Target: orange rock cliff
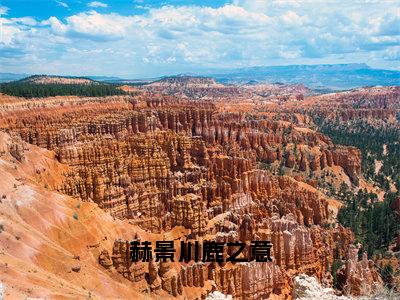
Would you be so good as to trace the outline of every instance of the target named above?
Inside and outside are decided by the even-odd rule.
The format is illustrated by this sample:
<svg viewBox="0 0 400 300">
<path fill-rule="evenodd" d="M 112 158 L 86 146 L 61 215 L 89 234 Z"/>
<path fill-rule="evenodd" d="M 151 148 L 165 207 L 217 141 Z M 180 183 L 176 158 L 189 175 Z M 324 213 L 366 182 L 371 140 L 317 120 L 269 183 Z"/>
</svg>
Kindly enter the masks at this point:
<svg viewBox="0 0 400 300">
<path fill-rule="evenodd" d="M 318 189 L 313 180 L 320 175 L 358 186 L 362 180 L 360 151 L 356 148 L 334 145 L 328 137 L 301 124 L 307 122 L 307 116 L 289 121 L 277 116 L 282 112 L 274 106 L 268 113 L 252 108 L 231 109 L 239 102 L 219 101 L 221 93 L 229 98 L 233 90 L 218 86 L 210 90 L 208 81 L 194 84 L 190 91 L 215 97 L 215 101 L 190 99 L 190 93 L 176 93 L 177 86 L 172 88 L 175 96 L 156 94 L 165 91 L 162 85 L 148 88 L 135 96 L 119 96 L 99 98 L 59 97 L 32 100 L 3 98 L 0 123 L 0 198 L 1 223 L 0 244 L 0 279 L 6 286 L 5 294 L 12 298 L 24 297 L 79 298 L 92 297 L 97 299 L 117 297 L 122 299 L 155 298 L 205 299 L 210 292 L 219 291 L 236 299 L 291 298 L 294 276 L 303 273 L 314 277 L 323 284 L 331 285 L 334 260 L 339 259 L 347 262 L 338 272 L 338 279 L 349 293 L 359 295 L 382 282 L 372 263 L 365 257 L 358 261 L 352 231 L 337 224 L 335 202 Z M 223 242 L 267 240 L 272 241 L 272 262 L 209 263 L 197 262 L 130 262 L 129 244 L 131 240 L 149 241 L 172 240 L 178 250 L 181 241 L 190 242 L 211 240 Z M 350 118 L 354 115 L 348 112 L 343 118 Z M 361 282 L 367 286 L 361 290 Z"/>
</svg>

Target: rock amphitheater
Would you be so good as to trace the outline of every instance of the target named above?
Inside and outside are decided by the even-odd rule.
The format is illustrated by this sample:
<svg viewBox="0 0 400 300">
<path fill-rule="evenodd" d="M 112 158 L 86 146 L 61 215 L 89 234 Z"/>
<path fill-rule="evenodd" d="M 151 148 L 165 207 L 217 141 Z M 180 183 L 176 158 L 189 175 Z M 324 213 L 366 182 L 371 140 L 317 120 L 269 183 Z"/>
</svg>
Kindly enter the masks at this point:
<svg viewBox="0 0 400 300">
<path fill-rule="evenodd" d="M 355 296 L 369 293 L 382 284 L 378 271 L 365 255 L 359 260 L 352 231 L 337 224 L 336 216 L 340 203 L 318 190 L 314 179 L 322 174 L 333 181 L 362 185 L 361 154 L 357 148 L 334 145 L 329 138 L 308 126 L 311 121 L 294 99 L 283 105 L 270 100 L 268 108 L 247 90 L 237 99 L 227 100 L 234 91 L 206 81 L 197 91 L 196 82 L 189 86 L 190 95 L 165 93 L 162 83 L 145 89 L 133 95 L 92 98 L 70 96 L 28 100 L 0 95 L 0 279 L 5 287 L 6 299 L 47 298 L 64 299 L 205 299 L 219 294 L 234 299 L 285 299 L 296 298 L 293 288 L 296 276 L 311 276 L 322 286 L 331 287 L 333 262 L 338 259 L 346 262 L 338 271 L 337 277 L 345 288 L 344 293 Z M 211 240 L 221 242 L 268 240 L 272 242 L 272 262 L 177 262 L 131 262 L 128 242 L 133 240 L 152 241 L 173 240 L 178 252 L 180 243 Z M 375 114 L 375 118 L 393 114 L 390 104 L 386 110 L 374 109 L 338 111 L 342 118 L 352 118 L 357 114 Z M 306 98 L 307 110 L 314 111 L 316 103 L 323 110 L 324 96 Z M 324 114 L 328 118 L 333 114 L 331 101 Z M 271 168 L 285 168 L 285 175 L 272 172 Z M 345 96 L 335 97 L 338 104 Z M 192 99 L 193 94 L 205 97 Z"/>
</svg>

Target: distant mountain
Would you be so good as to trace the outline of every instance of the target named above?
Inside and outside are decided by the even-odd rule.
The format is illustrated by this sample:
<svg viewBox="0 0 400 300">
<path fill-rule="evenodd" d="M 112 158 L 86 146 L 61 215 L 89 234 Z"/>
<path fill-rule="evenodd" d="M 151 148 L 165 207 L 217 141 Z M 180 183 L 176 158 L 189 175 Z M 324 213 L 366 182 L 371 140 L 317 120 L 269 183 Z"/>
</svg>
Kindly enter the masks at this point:
<svg viewBox="0 0 400 300">
<path fill-rule="evenodd" d="M 258 84 L 263 83 L 302 84 L 313 89 L 324 90 L 343 90 L 367 86 L 383 86 L 400 85 L 400 71 L 390 70 L 373 69 L 366 64 L 325 64 L 321 65 L 299 65 L 277 66 L 263 66 L 229 69 L 213 69 L 200 71 L 200 72 L 181 75 L 142 79 L 122 79 L 118 77 L 110 76 L 88 76 L 84 78 L 96 82 L 103 82 L 121 84 L 141 85 L 159 81 L 170 81 L 175 84 L 184 82 L 186 77 L 186 79 L 195 77 L 199 78 L 214 78 L 218 83 L 231 84 Z M 19 80 L 30 75 L 25 74 L 0 73 L 0 82 L 6 82 Z M 63 78 L 82 78 L 80 77 L 65 77 Z M 50 76 L 53 77 L 62 77 L 64 76 Z"/>
<path fill-rule="evenodd" d="M 211 77 L 197 76 L 177 75 L 179 76 L 167 76 L 153 82 L 152 84 L 159 84 L 186 85 L 192 85 L 190 84 L 199 85 L 213 85 L 217 84 L 215 80 Z"/>
<path fill-rule="evenodd" d="M 400 85 L 400 71 L 374 69 L 365 64 L 336 64 L 334 65 L 300 65 L 278 66 L 264 66 L 234 69 L 225 70 L 212 73 L 200 73 L 199 75 L 211 76 L 221 83 L 245 83 L 247 82 L 274 83 L 278 82 L 288 84 L 301 83 L 311 88 L 327 88 L 341 90 L 355 88 L 365 86 L 373 86 L 380 85 L 385 86 Z"/>
<path fill-rule="evenodd" d="M 88 85 L 99 84 L 99 82 L 93 80 L 85 77 L 64 76 L 44 75 L 34 75 L 19 80 L 18 82 L 22 83 L 39 84 L 79 84 Z"/>
<path fill-rule="evenodd" d="M 3 82 L 8 82 L 20 80 L 31 76 L 43 76 L 54 77 L 75 78 L 83 78 L 90 79 L 94 81 L 109 82 L 119 82 L 124 80 L 120 78 L 112 76 L 88 76 L 82 77 L 72 76 L 68 76 L 48 75 L 33 75 L 22 73 L 23 74 L 9 73 L 0 73 L 0 83 Z"/>
<path fill-rule="evenodd" d="M 3 82 L 9 82 L 17 80 L 19 80 L 28 76 L 29 76 L 29 74 L 25 74 L 7 73 L 0 73 L 0 83 Z"/>
<path fill-rule="evenodd" d="M 88 78 L 96 81 L 111 82 L 117 82 L 122 81 L 124 80 L 119 77 L 109 76 L 85 76 Z"/>
<path fill-rule="evenodd" d="M 96 81 L 85 77 L 38 75 L 34 75 L 16 81 L 0 83 L 0 93 L 12 96 L 31 98 L 36 98 L 58 96 L 67 96 L 72 95 L 77 96 L 98 97 L 116 95 L 124 95 L 128 93 L 120 89 L 115 85 L 109 83 Z"/>
</svg>

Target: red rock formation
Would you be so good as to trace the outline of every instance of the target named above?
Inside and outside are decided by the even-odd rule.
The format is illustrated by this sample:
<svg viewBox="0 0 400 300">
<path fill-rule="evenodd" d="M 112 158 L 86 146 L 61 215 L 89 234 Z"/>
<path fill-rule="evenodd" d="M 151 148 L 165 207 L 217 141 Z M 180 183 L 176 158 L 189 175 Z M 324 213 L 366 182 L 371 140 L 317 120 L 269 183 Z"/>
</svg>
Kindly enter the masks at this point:
<svg viewBox="0 0 400 300">
<path fill-rule="evenodd" d="M 116 239 L 112 248 L 104 249 L 95 255 L 105 272 L 125 278 L 127 282 L 134 283 L 138 290 L 177 297 L 190 295 L 189 289 L 204 295 L 214 283 L 215 288 L 238 299 L 265 298 L 274 294 L 284 298 L 290 294 L 291 278 L 294 274 L 307 273 L 327 283 L 331 281 L 329 274 L 335 258 L 346 259 L 353 237 L 351 231 L 340 226 L 324 228 L 332 220 L 328 198 L 305 181 L 317 186 L 311 175 L 325 169 L 340 166 L 356 185 L 361 175 L 361 152 L 354 148 L 333 145 L 329 138 L 313 130 L 298 127 L 292 122 L 279 120 L 255 114 L 250 115 L 240 112 L 221 112 L 215 103 L 186 101 L 168 96 L 143 93 L 136 97 L 121 97 L 105 102 L 76 100 L 79 105 L 68 105 L 55 109 L 51 106 L 35 110 L 22 110 L 18 114 L 6 112 L 0 123 L 0 127 L 19 135 L 26 142 L 52 150 L 59 162 L 68 165 L 55 188 L 57 191 L 97 205 L 116 219 L 126 219 L 146 232 L 166 236 L 180 225 L 185 236 L 173 239 L 179 240 L 208 239 L 224 242 L 233 241 L 272 240 L 273 261 L 266 263 L 245 262 L 241 263 L 155 263 L 131 263 L 129 255 L 129 242 Z M 378 280 L 371 266 L 353 262 L 346 268 L 352 270 L 344 280 L 354 293 L 360 292 L 354 287 L 358 280 L 365 277 L 369 285 Z M 24 161 L 24 148 L 15 142 L 7 151 L 18 161 Z M 289 176 L 274 176 L 273 167 L 288 171 Z M 311 122 L 306 118 L 296 116 L 296 122 Z M 262 164 L 267 164 L 269 168 L 259 169 Z"/>
<path fill-rule="evenodd" d="M 361 153 L 359 149 L 355 148 L 345 147 L 347 148 L 339 147 L 333 154 L 333 160 L 334 164 L 341 166 L 346 172 L 355 185 L 358 185 L 359 181 L 359 177 L 361 173 Z"/>
<path fill-rule="evenodd" d="M 378 286 L 382 286 L 382 281 L 379 274 L 375 268 L 372 261 L 368 260 L 366 253 L 363 253 L 362 259 L 359 262 L 358 257 L 359 248 L 353 245 L 349 247 L 348 258 L 345 263 L 337 272 L 337 276 L 338 282 L 345 292 L 349 294 L 360 295 L 370 295 L 373 290 Z"/>
</svg>

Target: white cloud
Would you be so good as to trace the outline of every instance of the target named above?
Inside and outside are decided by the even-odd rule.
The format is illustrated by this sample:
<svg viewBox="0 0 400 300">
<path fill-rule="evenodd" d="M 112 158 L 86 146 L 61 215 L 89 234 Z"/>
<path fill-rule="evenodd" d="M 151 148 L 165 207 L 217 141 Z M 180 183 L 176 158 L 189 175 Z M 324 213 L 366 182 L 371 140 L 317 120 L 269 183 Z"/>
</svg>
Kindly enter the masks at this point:
<svg viewBox="0 0 400 300">
<path fill-rule="evenodd" d="M 65 8 L 69 8 L 69 5 L 66 3 L 61 1 L 55 0 L 56 3 L 61 6 Z"/>
<path fill-rule="evenodd" d="M 1 44 L 8 46 L 12 44 L 13 40 L 21 31 L 18 27 L 14 26 L 12 26 L 12 23 L 8 23 L 6 19 L 1 19 L 0 21 L 2 25 L 1 36 Z"/>
<path fill-rule="evenodd" d="M 0 64 L 5 62 L 20 65 L 24 62 L 39 73 L 62 65 L 65 72 L 69 70 L 76 71 L 79 65 L 89 73 L 114 74 L 117 68 L 121 73 L 153 76 L 165 72 L 178 72 L 201 67 L 230 67 L 252 65 L 262 65 L 317 62 L 371 60 L 384 64 L 390 61 L 394 67 L 399 66 L 398 59 L 400 36 L 398 26 L 399 16 L 394 3 L 372 3 L 367 6 L 355 3 L 337 2 L 337 5 L 329 5 L 316 1 L 253 1 L 239 0 L 231 4 L 216 8 L 195 6 L 165 6 L 157 8 L 151 8 L 144 14 L 125 16 L 114 13 L 101 14 L 95 11 L 81 12 L 62 19 L 54 16 L 44 21 L 39 21 L 28 17 L 4 19 L 6 50 L 24 55 L 24 61 L 0 60 Z M 33 63 L 29 64 L 29 58 Z"/>
<path fill-rule="evenodd" d="M 300 26 L 304 25 L 305 22 L 308 21 L 308 18 L 299 16 L 296 12 L 290 10 L 285 13 L 285 14 L 281 16 L 282 21 L 288 25 L 293 26 Z"/>
<path fill-rule="evenodd" d="M 384 51 L 383 56 L 385 59 L 390 60 L 400 60 L 400 46 L 392 46 L 394 47 L 389 47 Z"/>
<path fill-rule="evenodd" d="M 301 57 L 302 52 L 298 48 L 297 50 L 293 49 L 294 50 L 280 50 L 279 52 L 279 56 L 286 59 L 292 59 Z"/>
<path fill-rule="evenodd" d="M 105 8 L 109 6 L 105 3 L 97 1 L 94 1 L 87 4 L 89 5 L 87 6 L 91 7 L 96 8 L 100 7 Z"/>
<path fill-rule="evenodd" d="M 383 35 L 400 35 L 400 8 L 399 8 L 396 15 L 391 14 L 393 15 L 388 14 L 384 16 L 384 18 L 379 19 L 378 32 L 378 34 Z"/>
<path fill-rule="evenodd" d="M 9 20 L 12 22 L 24 25 L 31 26 L 36 26 L 38 23 L 34 18 L 30 17 L 24 17 L 20 18 L 10 18 Z"/>
<path fill-rule="evenodd" d="M 64 34 L 67 30 L 67 26 L 65 25 L 56 18 L 57 17 L 51 16 L 47 21 L 43 21 L 42 24 L 43 25 L 50 25 L 52 30 L 57 34 Z"/>
<path fill-rule="evenodd" d="M 4 6 L 0 6 L 0 15 L 7 15 L 8 9 L 9 11 L 9 8 Z"/>
<path fill-rule="evenodd" d="M 126 34 L 126 30 L 132 25 L 133 19 L 132 17 L 125 17 L 114 14 L 100 14 L 95 11 L 89 11 L 91 12 L 81 13 L 66 18 L 66 23 L 62 22 L 55 17 L 51 17 L 48 21 L 54 33 L 63 34 L 67 35 L 71 37 L 91 39 L 102 41 L 114 40 L 123 38 Z"/>
</svg>

